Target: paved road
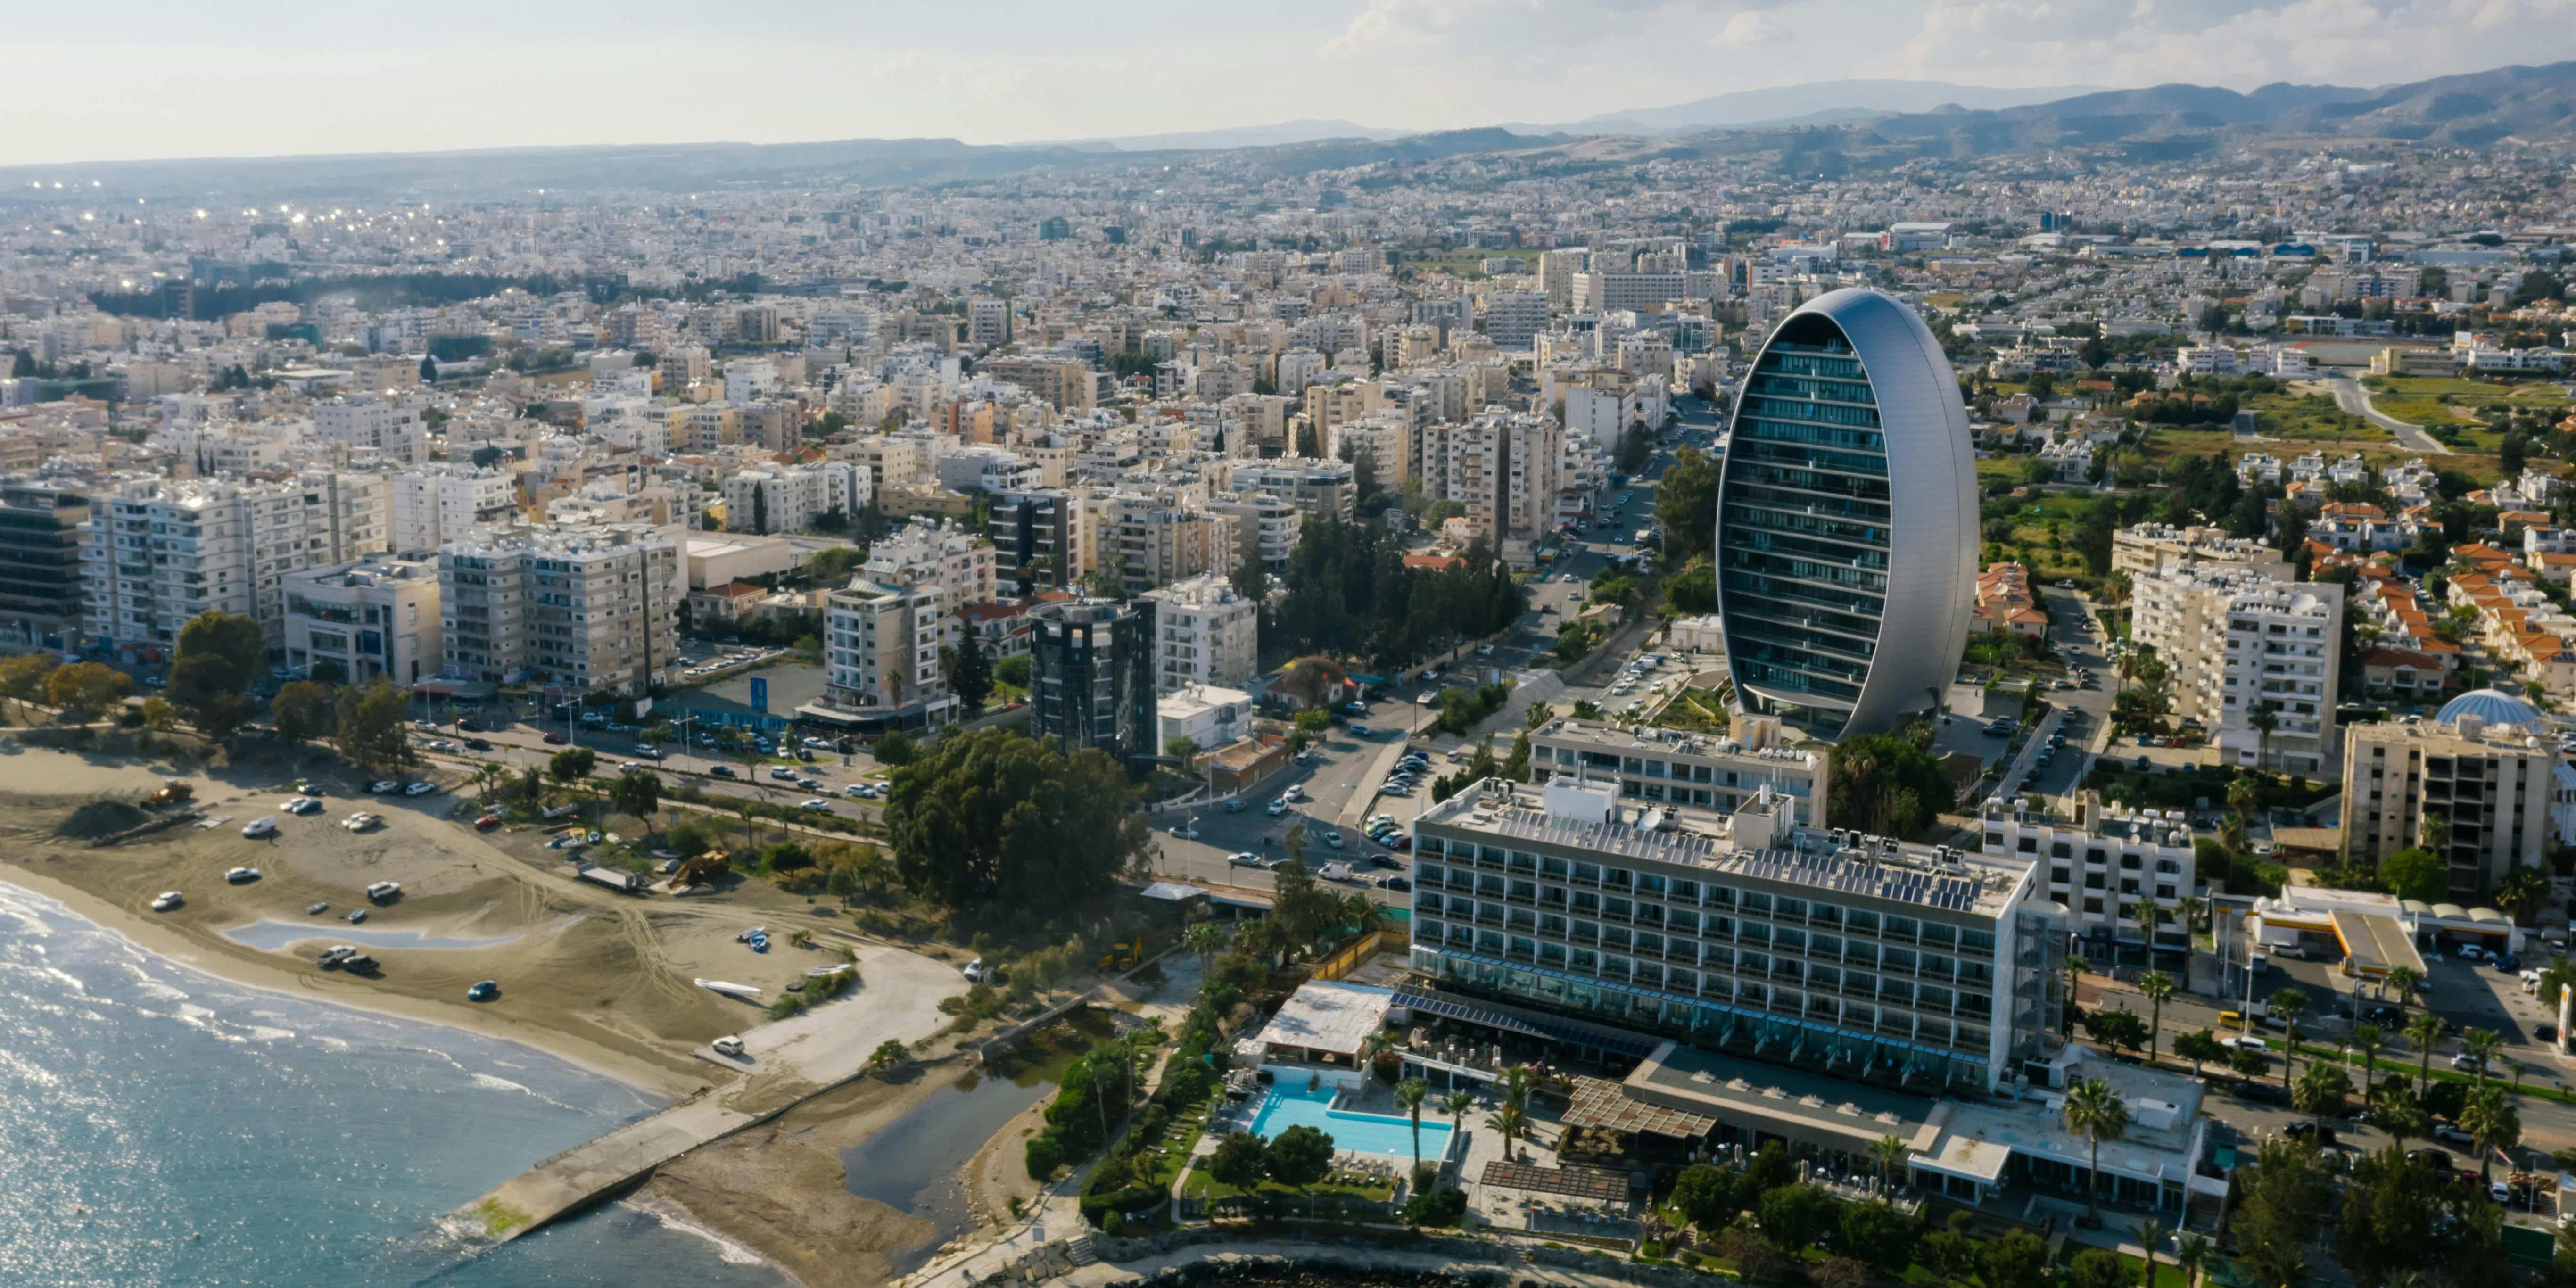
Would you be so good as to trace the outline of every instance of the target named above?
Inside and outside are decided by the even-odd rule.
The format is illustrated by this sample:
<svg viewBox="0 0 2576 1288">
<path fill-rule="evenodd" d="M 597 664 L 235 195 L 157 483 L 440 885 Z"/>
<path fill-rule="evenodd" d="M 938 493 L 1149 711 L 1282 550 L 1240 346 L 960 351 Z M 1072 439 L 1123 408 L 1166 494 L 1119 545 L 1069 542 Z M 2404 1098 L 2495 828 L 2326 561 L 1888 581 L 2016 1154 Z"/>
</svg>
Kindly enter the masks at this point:
<svg viewBox="0 0 2576 1288">
<path fill-rule="evenodd" d="M 2362 416 L 2373 424 L 2390 431 L 2402 447 L 2412 451 L 2439 454 L 2448 450 L 2417 425 L 2396 419 L 2377 410 L 2373 404 L 2368 390 L 2346 372 L 2326 374 L 2320 381 L 2333 395 L 2339 408 L 2348 413 Z"/>
</svg>

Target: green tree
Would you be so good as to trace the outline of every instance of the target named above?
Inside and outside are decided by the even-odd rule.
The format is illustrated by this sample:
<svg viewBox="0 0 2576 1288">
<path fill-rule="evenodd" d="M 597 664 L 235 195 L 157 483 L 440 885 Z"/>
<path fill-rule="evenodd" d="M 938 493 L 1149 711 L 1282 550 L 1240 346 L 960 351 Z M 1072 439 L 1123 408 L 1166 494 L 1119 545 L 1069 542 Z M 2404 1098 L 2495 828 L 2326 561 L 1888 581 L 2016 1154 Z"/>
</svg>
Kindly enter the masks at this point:
<svg viewBox="0 0 2576 1288">
<path fill-rule="evenodd" d="M 1070 756 L 1013 731 L 990 728 L 948 735 L 893 778 L 884 817 L 897 869 L 912 892 L 952 909 L 978 908 L 1004 901 L 1037 908 L 1068 906 L 1107 893 L 1114 881 L 1142 863 L 1151 845 L 1143 815 L 1131 810 L 1134 794 L 1119 766 L 1094 748 Z"/>
<path fill-rule="evenodd" d="M 1185 762 L 1195 758 L 1202 750 L 1195 740 L 1185 736 L 1176 736 L 1166 741 L 1163 750 L 1165 756 Z"/>
<path fill-rule="evenodd" d="M 869 1067 L 882 1075 L 902 1065 L 906 1061 L 908 1050 L 902 1041 L 895 1039 L 887 1039 L 873 1049 L 868 1061 Z"/>
<path fill-rule="evenodd" d="M 1889 1278 L 1897 1278 L 1913 1260 L 1921 1231 L 1920 1224 L 1881 1201 L 1844 1204 L 1840 1220 L 1840 1246 Z"/>
<path fill-rule="evenodd" d="M 1302 1189 L 1320 1182 L 1331 1172 L 1334 1148 L 1333 1137 L 1314 1127 L 1301 1124 L 1289 1128 L 1270 1140 L 1265 1151 L 1268 1176 L 1279 1183 Z"/>
<path fill-rule="evenodd" d="M 1740 1173 L 1733 1169 L 1703 1163 L 1688 1166 L 1677 1176 L 1671 1198 L 1673 1205 L 1688 1221 L 1706 1231 L 1715 1231 L 1731 1223 L 1740 1207 L 1739 1194 Z"/>
<path fill-rule="evenodd" d="M 2480 1156 L 2480 1181 L 2482 1186 L 2489 1182 L 2492 1156 L 2499 1150 L 2510 1150 L 2520 1142 L 2522 1129 L 2515 1101 L 2500 1087 L 2479 1087 L 2467 1100 L 2458 1119 L 2459 1124 L 2478 1144 Z"/>
<path fill-rule="evenodd" d="M 636 769 L 623 772 L 610 783 L 608 798 L 613 811 L 641 819 L 649 831 L 660 804 L 660 778 L 650 770 Z"/>
<path fill-rule="evenodd" d="M 183 661 L 193 656 L 212 656 L 220 661 L 223 667 L 221 675 L 228 692 L 237 696 L 247 691 L 259 675 L 266 652 L 265 634 L 256 619 L 209 609 L 183 624 L 176 647 L 176 659 Z"/>
<path fill-rule="evenodd" d="M 2517 864 L 2496 883 L 2492 898 L 2494 906 L 2524 924 L 2548 902 L 2551 892 L 2550 880 L 2546 874 L 2534 866 Z"/>
<path fill-rule="evenodd" d="M 2027 1231 L 2016 1230 L 2002 1238 L 1987 1242 L 1977 1258 L 1980 1275 L 1986 1288 L 2042 1288 L 2048 1281 L 2050 1256 L 2047 1245 Z"/>
<path fill-rule="evenodd" d="M 15 656 L 0 661 L 0 696 L 23 706 L 36 700 L 43 693 L 46 676 L 59 665 L 58 657 L 51 652 Z"/>
<path fill-rule="evenodd" d="M 167 692 L 170 699 L 194 727 L 209 737 L 221 741 L 250 720 L 257 708 L 242 693 L 242 686 L 225 660 L 213 652 L 180 657 L 173 663 Z"/>
<path fill-rule="evenodd" d="M 370 771 L 407 764 L 413 755 L 402 723 L 407 704 L 403 692 L 381 678 L 366 687 L 345 686 L 338 691 L 334 739 L 344 758 Z"/>
<path fill-rule="evenodd" d="M 2386 1045 L 2386 1036 L 2381 1028 L 2375 1024 L 2363 1023 L 2355 1026 L 2348 1036 L 2349 1046 L 2361 1053 L 2363 1078 L 2362 1099 L 2365 1104 L 2371 1103 L 2376 1054 Z"/>
<path fill-rule="evenodd" d="M 1685 446 L 1655 485 L 1654 520 L 1664 533 L 1662 549 L 1670 566 L 1683 566 L 1696 557 L 1711 555 L 1715 535 L 1717 487 L 1721 468 L 1719 458 Z"/>
<path fill-rule="evenodd" d="M 2176 991 L 2175 981 L 2160 970 L 2149 970 L 2138 979 L 2137 986 L 2140 993 L 2150 1001 L 2151 1012 L 2146 1052 L 2151 1062 L 2156 1058 L 2160 1035 L 2162 1006 Z M 2153 906 L 2143 901 L 2141 906 Z"/>
<path fill-rule="evenodd" d="M 2378 872 L 2381 885 L 2393 896 L 2427 903 L 2444 901 L 2447 897 L 2449 882 L 2447 866 L 2441 858 L 2429 850 L 2420 848 L 2406 848 L 2379 861 Z"/>
<path fill-rule="evenodd" d="M 1241 1191 L 1250 1191 L 1256 1188 L 1267 1175 L 1267 1151 L 1262 1140 L 1245 1132 L 1236 1131 L 1220 1142 L 1210 1158 L 1208 1169 L 1211 1178 L 1220 1184 Z"/>
<path fill-rule="evenodd" d="M 2210 1030 L 2205 1029 L 2179 1035 L 2173 1047 L 2174 1055 L 2192 1061 L 2195 1067 L 2195 1076 L 2199 1075 L 2202 1065 L 2223 1061 L 2226 1057 L 2226 1050 Z"/>
<path fill-rule="evenodd" d="M 2299 1025 L 2310 1006 L 2310 996 L 2298 988 L 2285 988 L 2278 991 L 2268 1000 L 2272 1014 L 2284 1023 L 2284 1087 L 2288 1086 L 2294 1069 L 2300 1032 Z"/>
<path fill-rule="evenodd" d="M 2264 1285 L 2304 1282 L 2305 1246 L 2324 1222 L 2329 1196 L 2327 1181 L 2313 1145 L 2278 1137 L 2263 1141 L 2254 1160 L 2239 1171 L 2239 1208 L 2235 1224 L 2240 1270 L 2248 1281 Z"/>
<path fill-rule="evenodd" d="M 2299 1077 L 2292 1091 L 2292 1102 L 2295 1108 L 2310 1114 L 2321 1130 L 2327 1117 L 2340 1116 L 2351 1091 L 2350 1079 L 2342 1069 L 2327 1064 L 2314 1063 Z"/>
<path fill-rule="evenodd" d="M 1430 1092 L 1429 1083 L 1418 1077 L 1399 1082 L 1394 1091 L 1394 1099 L 1397 1105 L 1406 1112 L 1410 1120 L 1414 1166 L 1417 1174 L 1422 1165 L 1419 1131 L 1422 1111 Z"/>
<path fill-rule="evenodd" d="M 2442 1038 L 2447 1034 L 2448 1026 L 2439 1016 L 2426 1012 L 2417 1015 L 2406 1025 L 2405 1034 L 2409 1042 L 2419 1050 L 2418 1096 L 2430 1086 L 2429 1063 Z"/>
<path fill-rule="evenodd" d="M 1526 1134 L 1528 1123 L 1525 1112 L 1517 1106 L 1504 1104 L 1488 1116 L 1486 1125 L 1504 1139 L 1505 1159 L 1514 1158 L 1513 1143 Z"/>
<path fill-rule="evenodd" d="M 2129 1125 L 2128 1108 L 2105 1080 L 2091 1079 L 2078 1082 L 2069 1088 L 2062 1104 L 2062 1116 L 2068 1130 L 2084 1138 L 2090 1147 L 2089 1173 L 2093 1181 L 2088 1187 L 2088 1220 L 2098 1228 L 2100 1177 L 2098 1162 L 2100 1144 L 2105 1140 L 2118 1141 L 2125 1138 Z"/>
<path fill-rule="evenodd" d="M 46 702 L 78 720 L 87 721 L 123 702 L 132 690 L 131 676 L 99 663 L 85 662 L 58 666 L 45 674 L 44 685 Z"/>
<path fill-rule="evenodd" d="M 885 733 L 870 749 L 872 756 L 880 765 L 890 769 L 911 765 L 920 758 L 919 745 L 901 731 Z"/>
<path fill-rule="evenodd" d="M 1768 1191 L 1759 1199 L 1758 1212 L 1762 1230 L 1776 1245 L 1793 1254 L 1800 1253 L 1832 1232 L 1838 1226 L 1841 1202 L 1821 1189 L 1808 1184 L 1792 1184 Z"/>
<path fill-rule="evenodd" d="M 2117 1050 L 2141 1048 L 2149 1038 L 2150 1030 L 2146 1021 L 2131 1011 L 2103 1007 L 2085 1017 L 2086 1027 L 2093 1037 Z"/>
<path fill-rule="evenodd" d="M 1000 683 L 1024 691 L 1028 690 L 1031 684 L 1031 659 L 1026 654 L 1003 658 L 994 664 L 994 678 Z"/>
<path fill-rule="evenodd" d="M 1955 795 L 1950 782 L 1929 750 L 1894 735 L 1868 734 L 1844 738 L 1830 752 L 1831 770 L 1827 813 L 1830 827 L 1855 828 L 1878 835 L 1912 835 L 1928 828 L 1939 812 L 1953 807 Z"/>
<path fill-rule="evenodd" d="M 547 774 L 559 783 L 570 784 L 589 777 L 597 763 L 596 753 L 588 747 L 568 747 L 553 754 L 548 760 Z"/>
<path fill-rule="evenodd" d="M 334 713 L 333 696 L 328 686 L 310 681 L 297 681 L 282 686 L 271 703 L 272 718 L 278 737 L 289 742 L 300 742 L 330 734 Z"/>
<path fill-rule="evenodd" d="M 969 717 L 980 715 L 986 700 L 995 688 L 995 674 L 991 660 L 978 643 L 970 639 L 963 647 L 955 651 L 953 668 L 950 679 L 952 689 L 963 704 Z"/>
</svg>

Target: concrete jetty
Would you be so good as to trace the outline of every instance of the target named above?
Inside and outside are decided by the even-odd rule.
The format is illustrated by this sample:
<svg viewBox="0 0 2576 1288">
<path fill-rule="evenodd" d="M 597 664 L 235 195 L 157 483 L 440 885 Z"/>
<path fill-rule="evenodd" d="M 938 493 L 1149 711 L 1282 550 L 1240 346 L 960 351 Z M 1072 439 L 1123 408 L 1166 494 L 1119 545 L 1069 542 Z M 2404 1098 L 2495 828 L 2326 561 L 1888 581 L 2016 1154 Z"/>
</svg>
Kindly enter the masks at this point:
<svg viewBox="0 0 2576 1288">
<path fill-rule="evenodd" d="M 716 1066 L 740 1071 L 689 1098 L 539 1163 L 441 1220 L 441 1227 L 470 1248 L 497 1246 L 615 1194 L 673 1158 L 769 1119 L 863 1074 L 873 1050 L 888 1038 L 908 1044 L 937 1032 L 946 1021 L 937 1004 L 969 987 L 956 967 L 890 946 L 872 945 L 856 950 L 862 985 L 847 997 L 741 1033 L 745 1053 L 737 1060 L 703 1049 L 700 1054 Z"/>
</svg>

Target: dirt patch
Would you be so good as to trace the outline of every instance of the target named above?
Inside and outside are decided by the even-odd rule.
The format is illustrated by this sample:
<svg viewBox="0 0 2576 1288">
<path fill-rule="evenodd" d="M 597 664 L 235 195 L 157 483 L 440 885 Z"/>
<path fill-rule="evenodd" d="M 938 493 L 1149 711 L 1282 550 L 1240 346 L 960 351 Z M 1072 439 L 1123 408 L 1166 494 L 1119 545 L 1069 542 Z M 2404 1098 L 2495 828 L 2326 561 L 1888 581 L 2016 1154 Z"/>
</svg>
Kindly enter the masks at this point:
<svg viewBox="0 0 2576 1288">
<path fill-rule="evenodd" d="M 84 805 L 74 811 L 55 828 L 56 835 L 83 840 L 93 840 L 117 834 L 153 821 L 154 815 L 130 803 L 118 800 L 97 800 Z"/>
<path fill-rule="evenodd" d="M 871 1288 L 895 1278 L 885 1253 L 918 1245 L 934 1233 L 931 1224 L 884 1204 L 848 1193 L 841 1152 L 857 1145 L 953 1079 L 946 1071 L 922 1068 L 893 1083 L 871 1077 L 834 1090 L 759 1128 L 710 1145 L 663 1166 L 647 1185 L 647 1195 L 678 1205 L 700 1224 L 772 1261 L 809 1288 Z"/>
</svg>

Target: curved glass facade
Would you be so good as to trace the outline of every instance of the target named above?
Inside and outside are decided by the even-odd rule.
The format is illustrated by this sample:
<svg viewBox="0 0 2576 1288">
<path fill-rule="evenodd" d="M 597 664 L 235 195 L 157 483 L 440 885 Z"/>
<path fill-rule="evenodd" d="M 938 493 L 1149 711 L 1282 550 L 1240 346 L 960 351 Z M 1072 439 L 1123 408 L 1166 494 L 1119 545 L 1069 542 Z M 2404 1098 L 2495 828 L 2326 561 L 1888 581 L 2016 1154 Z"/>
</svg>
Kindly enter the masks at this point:
<svg viewBox="0 0 2576 1288">
<path fill-rule="evenodd" d="M 1722 478 L 1715 539 L 1720 609 L 1737 690 L 1746 709 L 1777 716 L 1821 738 L 1890 728 L 1897 713 L 1929 708 L 1963 644 L 1972 565 L 1961 515 L 1973 515 L 1964 408 L 1946 362 L 1917 318 L 1882 294 L 1851 289 L 1823 297 L 1786 318 L 1757 356 L 1736 408 Z M 1908 663 L 1883 676 L 1882 647 L 1902 651 Z M 1874 368 L 1900 369 L 1899 402 Z"/>
</svg>

